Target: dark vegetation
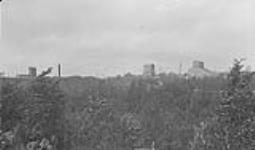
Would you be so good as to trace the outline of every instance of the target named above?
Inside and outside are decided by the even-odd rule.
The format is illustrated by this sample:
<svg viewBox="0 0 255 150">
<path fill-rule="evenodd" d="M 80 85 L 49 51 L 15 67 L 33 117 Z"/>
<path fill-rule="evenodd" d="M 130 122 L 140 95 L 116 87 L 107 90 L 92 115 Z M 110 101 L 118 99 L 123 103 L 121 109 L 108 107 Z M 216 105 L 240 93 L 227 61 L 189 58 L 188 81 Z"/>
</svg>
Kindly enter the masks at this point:
<svg viewBox="0 0 255 150">
<path fill-rule="evenodd" d="M 202 149 L 229 150 L 227 149 L 235 150 L 235 145 L 242 144 L 244 149 L 247 149 L 247 141 L 241 142 L 242 137 L 235 137 L 234 135 L 240 132 L 236 130 L 248 125 L 251 129 L 252 124 L 243 123 L 252 117 L 255 105 L 253 105 L 250 81 L 250 75 L 241 73 L 241 64 L 236 62 L 229 76 L 228 81 L 221 77 L 215 78 L 193 79 L 186 80 L 174 74 L 160 74 L 159 78 L 145 78 L 130 75 L 128 76 L 101 79 L 90 77 L 83 78 L 79 77 L 60 78 L 53 78 L 43 77 L 31 80 L 18 80 L 2 79 L 1 102 L 3 106 L 1 110 L 3 132 L 7 132 L 11 130 L 15 135 L 15 139 L 10 147 L 21 150 L 29 141 L 33 137 L 39 136 L 49 139 L 55 137 L 54 145 L 57 149 L 70 150 L 128 150 L 137 147 L 150 147 L 154 142 L 156 150 L 198 150 Z M 237 111 L 232 103 L 250 109 Z M 217 132 L 224 139 L 218 139 L 212 135 Z M 241 134 L 250 133 L 250 129 Z M 224 98 L 220 93 L 224 92 Z M 225 131 L 217 131 L 218 128 Z M 213 147 L 211 143 L 219 147 Z M 228 104 L 229 107 L 222 107 Z"/>
<path fill-rule="evenodd" d="M 254 73 L 246 72 L 242 71 L 243 66 L 240 61 L 236 60 L 234 65 L 228 77 L 228 82 L 227 87 L 223 90 L 221 94 L 221 98 L 212 118 L 205 120 L 201 123 L 200 127 L 196 128 L 196 132 L 192 148 L 194 150 L 254 150 L 255 148 L 255 109 L 255 98 L 253 94 L 253 88 L 251 83 Z"/>
</svg>

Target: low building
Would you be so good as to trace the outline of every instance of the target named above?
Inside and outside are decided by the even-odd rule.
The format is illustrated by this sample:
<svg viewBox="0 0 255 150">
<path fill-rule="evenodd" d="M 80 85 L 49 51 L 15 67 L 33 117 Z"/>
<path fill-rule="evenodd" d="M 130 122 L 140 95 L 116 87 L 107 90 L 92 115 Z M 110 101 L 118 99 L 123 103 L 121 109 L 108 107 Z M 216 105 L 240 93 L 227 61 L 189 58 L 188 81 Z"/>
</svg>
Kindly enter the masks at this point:
<svg viewBox="0 0 255 150">
<path fill-rule="evenodd" d="M 29 67 L 28 70 L 28 74 L 19 74 L 15 76 L 18 78 L 35 78 L 37 75 L 37 69 L 34 67 Z"/>
<path fill-rule="evenodd" d="M 210 70 L 206 68 L 205 67 L 204 62 L 196 60 L 194 62 L 193 60 L 192 66 L 188 71 L 187 75 L 189 79 L 190 78 L 198 78 L 211 77 L 215 77 L 219 75 L 217 73 Z"/>
</svg>

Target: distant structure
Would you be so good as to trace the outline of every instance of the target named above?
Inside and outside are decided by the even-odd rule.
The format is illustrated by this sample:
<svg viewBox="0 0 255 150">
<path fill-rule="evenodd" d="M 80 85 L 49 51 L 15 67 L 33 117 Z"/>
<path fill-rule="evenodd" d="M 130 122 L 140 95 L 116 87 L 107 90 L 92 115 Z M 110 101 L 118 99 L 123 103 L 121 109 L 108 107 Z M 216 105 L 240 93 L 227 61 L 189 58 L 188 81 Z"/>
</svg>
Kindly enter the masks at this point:
<svg viewBox="0 0 255 150">
<path fill-rule="evenodd" d="M 182 73 L 182 63 L 180 63 L 179 68 L 179 75 L 183 74 Z"/>
<path fill-rule="evenodd" d="M 148 77 L 154 77 L 155 75 L 155 65 L 153 64 L 145 64 L 143 67 L 143 76 Z"/>
<path fill-rule="evenodd" d="M 194 60 L 192 64 L 193 68 L 199 68 L 204 69 L 204 62 L 196 60 L 195 61 Z"/>
<path fill-rule="evenodd" d="M 34 67 L 29 67 L 28 70 L 29 71 L 28 74 L 29 76 L 36 77 L 37 75 L 37 69 Z"/>
<path fill-rule="evenodd" d="M 0 77 L 4 77 L 5 73 L 4 72 L 0 72 Z"/>
<path fill-rule="evenodd" d="M 210 70 L 205 68 L 204 62 L 196 60 L 194 62 L 193 60 L 192 66 L 193 67 L 189 69 L 187 74 L 188 78 L 198 78 L 211 77 L 219 75 L 215 72 L 211 71 Z"/>
<path fill-rule="evenodd" d="M 28 74 L 19 74 L 15 77 L 20 78 L 33 78 L 37 77 L 37 69 L 34 67 L 28 67 Z"/>
<path fill-rule="evenodd" d="M 61 77 L 61 64 L 58 64 L 58 77 Z"/>
</svg>

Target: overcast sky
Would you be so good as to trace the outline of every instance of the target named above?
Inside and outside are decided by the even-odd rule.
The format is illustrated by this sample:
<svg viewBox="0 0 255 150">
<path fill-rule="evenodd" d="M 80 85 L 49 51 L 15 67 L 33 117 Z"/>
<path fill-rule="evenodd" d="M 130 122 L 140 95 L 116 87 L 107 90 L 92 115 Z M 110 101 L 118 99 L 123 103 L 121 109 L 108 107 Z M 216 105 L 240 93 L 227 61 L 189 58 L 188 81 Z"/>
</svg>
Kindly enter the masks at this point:
<svg viewBox="0 0 255 150">
<path fill-rule="evenodd" d="M 10 74 L 21 73 L 25 73 L 28 66 L 36 66 L 40 70 L 49 66 L 55 67 L 60 62 L 63 66 L 63 71 L 64 75 L 87 75 L 106 76 L 110 75 L 123 74 L 127 72 L 141 73 L 143 63 L 156 63 L 158 71 L 171 71 L 178 72 L 179 63 L 182 62 L 184 71 L 188 68 L 193 60 L 198 59 L 204 61 L 209 69 L 216 70 L 225 70 L 229 68 L 234 58 L 247 57 L 247 63 L 255 70 L 255 4 L 254 0 L 4 0 L 2 8 L 3 22 L 3 39 L 0 52 L 0 70 L 6 71 Z"/>
</svg>

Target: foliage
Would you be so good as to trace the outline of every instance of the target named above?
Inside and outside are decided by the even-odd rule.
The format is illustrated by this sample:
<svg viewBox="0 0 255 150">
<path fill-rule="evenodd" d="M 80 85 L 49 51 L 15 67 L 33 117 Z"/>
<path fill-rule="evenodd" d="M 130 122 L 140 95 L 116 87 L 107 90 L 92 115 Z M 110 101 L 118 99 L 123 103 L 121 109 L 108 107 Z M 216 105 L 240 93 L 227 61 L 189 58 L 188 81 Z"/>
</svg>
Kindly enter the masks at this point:
<svg viewBox="0 0 255 150">
<path fill-rule="evenodd" d="M 255 148 L 254 142 L 255 140 L 254 136 L 255 134 L 255 122 L 254 118 L 255 112 L 255 101 L 254 97 L 252 93 L 251 82 L 251 78 L 254 73 L 246 72 L 242 71 L 243 66 L 239 60 L 235 60 L 234 65 L 232 68 L 228 77 L 228 84 L 226 89 L 222 93 L 222 97 L 219 104 L 216 112 L 214 118 L 210 120 L 203 123 L 203 124 L 197 132 L 192 145 L 194 150 L 202 150 L 206 149 L 211 150 L 251 150 Z"/>
<path fill-rule="evenodd" d="M 145 78 L 130 75 L 122 77 L 99 79 L 90 77 L 84 78 L 79 77 L 63 78 L 58 81 L 53 78 L 47 78 L 45 77 L 34 80 L 14 82 L 6 82 L 2 90 L 3 104 L 5 107 L 3 113 L 4 130 L 8 130 L 19 126 L 19 134 L 23 143 L 26 143 L 28 137 L 37 130 L 43 136 L 48 137 L 53 134 L 57 136 L 62 149 L 87 150 L 99 150 L 103 149 L 124 150 L 128 150 L 137 147 L 150 147 L 154 141 L 156 149 L 165 150 L 171 149 L 180 150 L 184 150 L 189 148 L 189 141 L 192 140 L 194 132 L 193 126 L 206 119 L 211 118 L 216 101 L 218 97 L 217 93 L 224 84 L 223 79 L 219 78 L 193 79 L 187 80 L 176 75 L 161 74 L 160 78 Z"/>
<path fill-rule="evenodd" d="M 62 137 L 62 133 L 63 127 L 61 123 L 63 111 L 63 102 L 62 98 L 63 96 L 60 90 L 55 81 L 49 78 L 44 77 L 26 81 L 26 84 L 21 84 L 20 81 L 16 81 L 13 83 L 7 79 L 3 85 L 1 93 L 2 97 L 1 101 L 3 106 L 1 110 L 1 113 L 3 125 L 2 127 L 3 131 L 14 130 L 15 132 L 15 136 L 22 139 L 21 143 L 27 143 L 30 137 L 38 136 L 50 138 L 53 135 L 57 136 L 60 140 Z"/>
</svg>

